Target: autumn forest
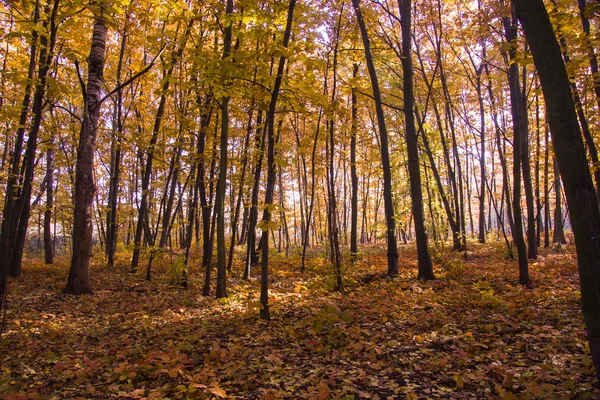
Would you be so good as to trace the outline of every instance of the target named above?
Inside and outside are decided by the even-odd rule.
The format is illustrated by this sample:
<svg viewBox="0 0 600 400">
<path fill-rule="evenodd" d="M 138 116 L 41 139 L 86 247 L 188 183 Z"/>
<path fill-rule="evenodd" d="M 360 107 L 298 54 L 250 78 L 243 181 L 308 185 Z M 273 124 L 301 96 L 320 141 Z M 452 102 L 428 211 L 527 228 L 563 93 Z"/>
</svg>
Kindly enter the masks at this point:
<svg viewBox="0 0 600 400">
<path fill-rule="evenodd" d="M 3 0 L 0 11 L 0 399 L 77 398 L 178 399 L 238 398 L 243 399 L 592 399 L 600 397 L 600 101 L 600 3 L 588 0 L 109 0 Z"/>
</svg>

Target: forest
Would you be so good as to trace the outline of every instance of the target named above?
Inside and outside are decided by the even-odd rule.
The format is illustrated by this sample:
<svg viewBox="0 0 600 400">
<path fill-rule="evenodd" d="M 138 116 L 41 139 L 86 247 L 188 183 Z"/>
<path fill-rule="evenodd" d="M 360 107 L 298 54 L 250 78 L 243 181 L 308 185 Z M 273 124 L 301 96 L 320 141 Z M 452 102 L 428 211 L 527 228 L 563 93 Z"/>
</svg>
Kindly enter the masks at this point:
<svg viewBox="0 0 600 400">
<path fill-rule="evenodd" d="M 600 398 L 600 160 L 596 143 L 600 141 L 600 3 L 593 0 L 0 0 L 0 370 L 0 399 L 122 398 L 127 399 L 582 399 Z"/>
</svg>

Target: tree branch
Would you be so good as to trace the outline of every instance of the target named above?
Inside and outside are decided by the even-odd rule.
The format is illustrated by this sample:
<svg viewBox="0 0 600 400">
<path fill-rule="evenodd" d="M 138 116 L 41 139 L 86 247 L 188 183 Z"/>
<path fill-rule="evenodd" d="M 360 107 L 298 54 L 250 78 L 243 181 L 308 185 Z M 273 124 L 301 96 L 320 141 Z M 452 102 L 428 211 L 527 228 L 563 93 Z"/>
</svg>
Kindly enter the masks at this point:
<svg viewBox="0 0 600 400">
<path fill-rule="evenodd" d="M 102 104 L 105 100 L 109 98 L 124 88 L 132 83 L 138 78 L 150 71 L 151 68 L 153 67 L 156 60 L 163 52 L 166 47 L 166 42 L 160 50 L 148 65 L 143 69 L 126 80 L 126 81 L 119 85 L 99 100 L 99 104 Z"/>
</svg>

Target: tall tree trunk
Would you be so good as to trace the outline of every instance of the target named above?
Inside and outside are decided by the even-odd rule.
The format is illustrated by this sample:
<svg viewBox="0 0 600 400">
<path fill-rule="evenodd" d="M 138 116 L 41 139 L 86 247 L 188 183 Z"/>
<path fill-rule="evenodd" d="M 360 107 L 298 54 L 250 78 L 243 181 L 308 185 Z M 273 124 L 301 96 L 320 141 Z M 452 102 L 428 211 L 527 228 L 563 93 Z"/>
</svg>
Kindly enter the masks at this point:
<svg viewBox="0 0 600 400">
<path fill-rule="evenodd" d="M 216 299 L 226 297 L 226 256 L 227 258 L 225 239 L 225 195 L 227 175 L 228 152 L 229 108 L 229 104 L 230 98 L 228 94 L 221 99 L 221 117 L 222 121 L 221 125 L 220 146 L 219 174 L 216 192 L 215 207 L 215 212 L 217 224 L 217 272 L 216 295 Z M 232 24 L 231 17 L 233 13 L 233 0 L 226 0 L 226 10 L 227 24 L 224 30 L 223 53 L 222 60 L 230 63 L 232 39 Z M 230 89 L 226 86 L 225 90 Z"/>
<path fill-rule="evenodd" d="M 517 15 L 522 24 L 526 39 L 529 44 L 542 86 L 556 157 L 565 188 L 566 197 L 576 245 L 581 287 L 583 313 L 586 325 L 591 354 L 595 366 L 597 379 L 600 383 L 600 211 L 578 123 L 566 69 L 561 59 L 561 52 L 545 7 L 543 0 L 513 0 Z"/>
<path fill-rule="evenodd" d="M 337 206 L 336 189 L 334 168 L 335 156 L 335 141 L 334 137 L 335 109 L 335 105 L 337 85 L 337 74 L 338 52 L 341 24 L 344 6 L 342 2 L 340 9 L 336 32 L 334 40 L 332 75 L 331 110 L 328 117 L 329 133 L 329 146 L 328 173 L 327 180 L 329 211 L 328 215 L 330 220 L 330 239 L 332 250 L 332 257 L 336 284 L 334 289 L 338 291 L 343 291 L 343 285 L 341 267 L 341 256 L 339 238 L 339 226 L 337 216 Z"/>
<path fill-rule="evenodd" d="M 91 293 L 92 289 L 89 281 L 90 273 L 90 261 L 92 250 L 93 223 L 92 219 L 95 185 L 93 180 L 95 143 L 97 131 L 100 107 L 100 96 L 103 85 L 103 76 L 107 35 L 107 28 L 105 24 L 105 10 L 101 5 L 95 20 L 90 53 L 88 60 L 88 79 L 85 96 L 85 109 L 77 154 L 75 192 L 75 204 L 73 230 L 73 246 L 71 266 L 67 284 L 63 292 L 76 295 Z"/>
<path fill-rule="evenodd" d="M 268 233 L 270 229 L 269 225 L 271 218 L 271 213 L 270 208 L 273 204 L 275 181 L 276 183 L 275 158 L 275 139 L 274 124 L 277 101 L 283 77 L 285 62 L 285 57 L 283 54 L 279 59 L 279 63 L 267 115 L 267 137 L 268 141 L 267 152 L 267 184 L 265 196 L 265 208 L 262 221 L 263 227 L 263 231 L 261 247 L 262 248 L 261 273 L 261 291 L 260 298 L 261 304 L 260 317 L 265 320 L 270 320 L 270 313 L 268 299 L 268 290 L 269 276 L 268 272 L 269 252 L 269 237 Z M 284 48 L 287 48 L 289 43 L 293 20 L 293 16 L 296 0 L 290 0 L 288 11 L 286 27 L 282 44 Z"/>
<path fill-rule="evenodd" d="M 131 273 L 135 273 L 138 267 L 142 242 L 142 234 L 144 229 L 144 225 L 148 223 L 149 195 L 149 187 L 154 158 L 154 153 L 158 138 L 165 109 L 167 97 L 167 93 L 170 86 L 170 80 L 175 65 L 177 61 L 182 55 L 194 22 L 194 18 L 191 18 L 187 25 L 182 41 L 179 45 L 179 48 L 173 51 L 167 68 L 164 72 L 163 81 L 159 103 L 155 116 L 152 134 L 147 151 L 147 157 L 142 180 L 142 196 L 138 212 L 138 217 L 134 240 L 134 247 L 130 269 Z"/>
<path fill-rule="evenodd" d="M 548 123 L 546 120 L 545 127 L 545 144 L 544 167 L 544 210 L 545 208 L 544 217 L 545 222 L 544 224 L 545 228 L 544 235 L 544 247 L 547 248 L 550 246 L 550 231 L 551 227 L 550 206 L 550 200 L 549 175 L 549 134 Z"/>
<path fill-rule="evenodd" d="M 418 258 L 418 278 L 428 280 L 435 278 L 428 248 L 427 236 L 425 226 L 425 221 L 418 149 L 418 141 L 414 115 L 413 71 L 411 46 L 412 40 L 411 33 L 411 0 L 399 0 L 402 32 L 402 54 L 404 101 L 404 111 L 406 126 L 406 142 L 408 154 L 408 165 L 412 206 L 412 211 L 414 216 Z M 393 238 L 389 236 L 389 221 L 388 224 L 388 246 L 390 240 L 394 242 L 395 248 L 395 229 Z M 384 142 L 382 137 L 382 149 Z"/>
<path fill-rule="evenodd" d="M 54 256 L 52 236 L 51 228 L 53 212 L 54 194 L 54 135 L 51 131 L 48 148 L 46 152 L 46 205 L 44 215 L 44 242 L 45 264 L 53 264 Z"/>
<path fill-rule="evenodd" d="M 254 180 L 251 198 L 251 204 L 249 214 L 249 221 L 247 239 L 247 254 L 243 277 L 245 279 L 249 279 L 252 266 L 257 266 L 256 245 L 256 229 L 258 217 L 258 200 L 260 185 L 260 181 L 266 141 L 266 127 L 263 127 L 262 116 L 262 110 L 259 110 L 256 125 L 256 145 L 255 149 L 258 154 L 254 172 Z"/>
<path fill-rule="evenodd" d="M 119 184 L 121 168 L 122 141 L 124 128 L 123 113 L 123 91 L 121 89 L 117 91 L 114 103 L 113 118 L 113 135 L 112 140 L 110 174 L 108 204 L 108 210 L 106 218 L 106 249 L 107 263 L 109 267 L 114 266 L 114 257 L 116 249 L 118 227 L 117 223 L 118 201 Z M 120 87 L 122 70 L 127 42 L 129 14 L 125 14 L 126 22 L 122 35 L 119 56 L 116 73 L 116 84 Z"/>
<path fill-rule="evenodd" d="M 513 146 L 513 202 L 514 222 L 513 239 L 517 248 L 517 254 L 519 266 L 519 283 L 529 285 L 530 281 L 528 267 L 527 250 L 523 234 L 523 223 L 521 205 L 521 164 L 528 161 L 521 159 L 522 155 L 521 148 L 525 139 L 523 138 L 527 133 L 525 120 L 527 116 L 523 114 L 524 108 L 521 104 L 522 98 L 520 90 L 518 66 L 514 59 L 516 56 L 516 47 L 517 29 L 516 21 L 514 18 L 506 17 L 503 19 L 507 43 L 511 43 L 511 48 L 509 51 L 511 62 L 509 68 L 509 78 L 511 109 L 513 121 L 513 129 L 514 133 Z"/>
<path fill-rule="evenodd" d="M 37 83 L 36 83 L 32 109 L 33 119 L 30 130 L 21 171 L 22 183 L 20 194 L 14 203 L 14 207 L 11 212 L 11 226 L 8 232 L 9 237 L 7 257 L 9 262 L 9 275 L 18 277 L 21 273 L 21 265 L 26 238 L 26 234 L 30 215 L 30 201 L 32 189 L 34 172 L 36 165 L 37 140 L 41 125 L 47 82 L 47 77 L 54 54 L 54 48 L 56 40 L 57 27 L 56 20 L 58 10 L 59 0 L 55 0 L 54 3 L 48 3 L 45 7 L 44 13 L 47 17 L 42 24 L 42 29 L 45 33 L 40 36 L 40 45 Z"/>
<path fill-rule="evenodd" d="M 35 71 L 39 31 L 37 24 L 39 23 L 40 5 L 38 0 L 35 4 L 33 15 L 34 28 L 31 33 L 30 55 L 24 96 L 22 101 L 19 119 L 19 124 L 16 133 L 16 137 L 11 155 L 10 167 L 4 197 L 4 204 L 0 238 L 0 310 L 5 307 L 6 285 L 9 273 L 12 256 L 14 249 L 14 226 L 16 226 L 14 220 L 18 221 L 18 217 L 14 212 L 16 200 L 19 194 L 19 188 L 21 177 L 21 159 L 26 125 L 29 113 Z M 4 146 L 8 147 L 8 143 Z"/>
<path fill-rule="evenodd" d="M 526 67 L 523 67 L 523 87 L 521 92 L 522 98 L 520 104 L 522 109 L 523 123 L 523 130 L 521 138 L 521 156 L 520 156 L 522 168 L 524 190 L 525 192 L 527 211 L 527 257 L 530 259 L 537 259 L 537 245 L 535 220 L 536 208 L 534 204 L 534 199 L 532 179 L 531 169 L 529 161 L 530 157 L 529 150 L 529 126 L 527 102 L 526 83 Z"/>
<path fill-rule="evenodd" d="M 393 203 L 391 169 L 389 155 L 389 151 L 388 136 L 379 84 L 371 52 L 370 43 L 366 26 L 362 13 L 359 6 L 360 0 L 352 0 L 364 47 L 365 56 L 372 87 L 376 110 L 381 148 L 381 156 L 383 172 L 384 201 L 386 221 L 388 244 L 387 256 L 388 262 L 388 275 L 393 276 L 398 274 L 398 255 L 396 239 L 396 224 Z M 426 252 L 426 247 L 420 250 Z"/>
<path fill-rule="evenodd" d="M 356 161 L 357 130 L 358 126 L 357 107 L 357 100 L 356 89 L 353 85 L 351 95 L 351 141 L 350 145 L 351 179 L 351 183 L 352 187 L 351 192 L 351 233 L 350 246 L 351 260 L 355 262 L 358 251 L 358 179 Z M 356 79 L 358 72 L 358 64 L 353 64 L 353 78 Z"/>
<path fill-rule="evenodd" d="M 316 182 L 315 178 L 316 170 L 316 154 L 321 120 L 323 113 L 323 109 L 320 108 L 315 131 L 315 137 L 313 143 L 311 161 L 311 188 L 310 203 L 308 206 L 308 210 L 306 222 L 306 227 L 303 238 L 301 264 L 301 272 L 305 271 L 306 252 L 309 242 L 311 221 L 315 221 L 313 215 L 315 203 L 315 188 Z"/>
</svg>

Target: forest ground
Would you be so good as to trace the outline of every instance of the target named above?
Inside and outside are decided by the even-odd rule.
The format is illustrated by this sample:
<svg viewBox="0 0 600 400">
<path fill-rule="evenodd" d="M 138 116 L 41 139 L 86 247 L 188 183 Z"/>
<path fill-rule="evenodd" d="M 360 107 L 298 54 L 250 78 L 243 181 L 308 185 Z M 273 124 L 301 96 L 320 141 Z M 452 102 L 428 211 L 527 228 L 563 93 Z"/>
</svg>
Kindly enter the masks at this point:
<svg viewBox="0 0 600 400">
<path fill-rule="evenodd" d="M 346 294 L 332 292 L 332 271 L 323 254 L 312 249 L 305 274 L 298 273 L 299 257 L 273 257 L 270 299 L 272 321 L 258 320 L 260 279 L 240 280 L 241 265 L 237 263 L 228 281 L 228 297 L 220 300 L 201 296 L 202 275 L 193 267 L 189 289 L 183 289 L 172 282 L 179 273 L 179 257 L 168 255 L 155 266 L 153 282 L 126 273 L 127 252 L 120 253 L 120 267 L 108 269 L 97 256 L 91 273 L 95 295 L 76 297 L 60 294 L 68 273 L 68 258 L 61 258 L 54 266 L 45 266 L 41 258 L 26 259 L 23 277 L 10 281 L 7 332 L 0 337 L 0 399 L 37 398 L 150 398 L 329 399 L 587 399 L 600 398 L 589 353 L 580 308 L 580 292 L 574 250 L 571 246 L 542 250 L 539 260 L 530 264 L 533 285 L 530 289 L 517 284 L 517 262 L 509 260 L 500 244 L 473 245 L 466 259 L 462 253 L 434 250 L 436 281 L 416 281 L 416 253 L 413 247 L 401 247 L 399 277 L 386 279 L 385 249 L 381 246 L 364 248 L 355 267 L 345 266 Z"/>
</svg>

